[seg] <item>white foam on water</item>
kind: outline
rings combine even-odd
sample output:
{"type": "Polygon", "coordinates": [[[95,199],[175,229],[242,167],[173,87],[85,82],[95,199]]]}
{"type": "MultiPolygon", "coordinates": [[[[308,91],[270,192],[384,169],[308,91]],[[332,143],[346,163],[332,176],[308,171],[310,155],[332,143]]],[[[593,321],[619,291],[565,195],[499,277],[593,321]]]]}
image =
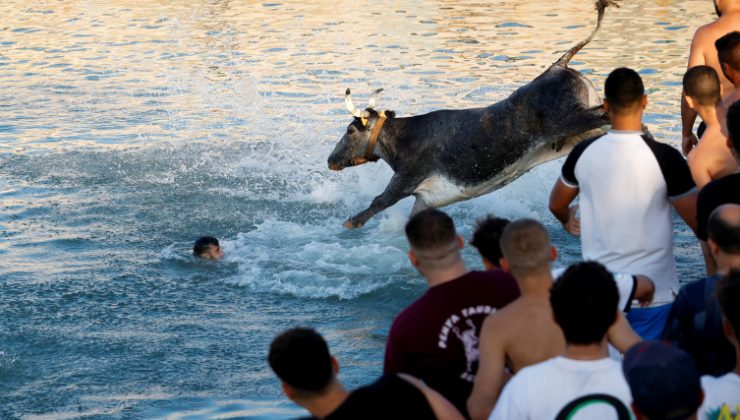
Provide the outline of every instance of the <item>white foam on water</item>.
{"type": "Polygon", "coordinates": [[[226,246],[232,245],[234,249],[227,249],[228,261],[238,263],[238,272],[226,281],[260,292],[271,292],[305,298],[327,298],[352,299],[387,286],[391,280],[391,275],[407,269],[405,251],[398,246],[378,238],[343,239],[338,236],[347,234],[338,219],[330,219],[321,224],[300,224],[286,221],[268,220],[258,225],[255,230],[239,234],[233,242],[225,241],[226,246]]]}

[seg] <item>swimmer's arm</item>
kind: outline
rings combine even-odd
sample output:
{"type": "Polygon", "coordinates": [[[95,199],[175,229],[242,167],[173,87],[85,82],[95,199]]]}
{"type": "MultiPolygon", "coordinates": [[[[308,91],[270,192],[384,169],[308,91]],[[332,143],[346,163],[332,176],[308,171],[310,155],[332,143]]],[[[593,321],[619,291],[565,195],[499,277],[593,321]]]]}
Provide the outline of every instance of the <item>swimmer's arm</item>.
{"type": "Polygon", "coordinates": [[[480,352],[479,367],[475,379],[473,390],[467,402],[467,406],[471,419],[487,419],[492,412],[504,383],[506,354],[503,334],[504,326],[499,325],[499,318],[493,314],[486,318],[481,329],[479,348],[480,352]]]}
{"type": "Polygon", "coordinates": [[[645,306],[649,305],[652,301],[654,296],[655,286],[652,280],[646,276],[642,275],[636,275],[636,288],[634,296],[640,303],[640,306],[645,306]]]}
{"type": "Polygon", "coordinates": [[[607,333],[608,341],[622,353],[624,353],[643,339],[632,329],[623,313],[619,310],[617,314],[617,318],[614,324],[609,329],[607,333]]]}
{"type": "Polygon", "coordinates": [[[401,373],[397,375],[416,387],[425,397],[435,415],[436,418],[440,420],[463,420],[464,418],[456,408],[443,396],[438,392],[428,386],[418,379],[410,375],[401,373]]]}

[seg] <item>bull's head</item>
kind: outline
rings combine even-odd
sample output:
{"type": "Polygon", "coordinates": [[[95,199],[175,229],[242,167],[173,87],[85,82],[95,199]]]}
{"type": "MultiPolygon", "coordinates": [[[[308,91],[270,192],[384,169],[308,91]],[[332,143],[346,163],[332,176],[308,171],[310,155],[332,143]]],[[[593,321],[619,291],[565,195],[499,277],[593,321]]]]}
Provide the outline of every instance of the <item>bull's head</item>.
{"type": "MultiPolygon", "coordinates": [[[[328,163],[329,169],[338,171],[351,166],[356,166],[371,161],[376,161],[379,157],[373,153],[374,144],[379,134],[377,130],[373,139],[373,130],[379,122],[385,118],[385,113],[380,114],[374,109],[375,105],[375,99],[382,89],[378,89],[371,95],[368,106],[364,111],[360,111],[354,106],[350,94],[350,89],[346,89],[345,104],[348,111],[355,117],[353,122],[349,124],[344,135],[334,149],[328,159],[328,163]],[[379,118],[382,114],[383,118],[379,118]]],[[[389,117],[393,114],[389,112],[389,117]]]]}

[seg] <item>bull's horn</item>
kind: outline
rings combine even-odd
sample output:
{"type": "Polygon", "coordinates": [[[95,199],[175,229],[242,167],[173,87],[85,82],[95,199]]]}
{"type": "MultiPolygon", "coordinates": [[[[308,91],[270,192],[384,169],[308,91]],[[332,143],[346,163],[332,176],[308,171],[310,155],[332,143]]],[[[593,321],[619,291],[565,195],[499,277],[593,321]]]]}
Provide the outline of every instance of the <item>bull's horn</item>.
{"type": "Polygon", "coordinates": [[[362,117],[362,113],[355,107],[352,101],[351,96],[350,90],[349,87],[346,91],[345,96],[345,105],[347,109],[353,116],[357,118],[361,118],[362,117]]]}
{"type": "Polygon", "coordinates": [[[371,94],[368,105],[368,108],[373,109],[375,108],[375,102],[377,97],[379,93],[383,91],[383,88],[378,88],[380,89],[377,89],[371,94]]]}

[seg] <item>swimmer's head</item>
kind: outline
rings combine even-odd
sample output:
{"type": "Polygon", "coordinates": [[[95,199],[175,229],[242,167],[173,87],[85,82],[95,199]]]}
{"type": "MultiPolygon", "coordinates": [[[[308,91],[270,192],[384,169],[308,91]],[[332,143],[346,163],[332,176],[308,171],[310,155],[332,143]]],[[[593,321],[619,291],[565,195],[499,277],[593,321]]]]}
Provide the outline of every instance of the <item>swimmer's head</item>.
{"type": "Polygon", "coordinates": [[[641,112],[645,107],[647,102],[643,82],[638,73],[631,69],[627,68],[618,68],[611,72],[607,78],[605,84],[605,106],[610,114],[612,113],[620,115],[632,114],[636,112],[641,112]]]}
{"type": "Polygon", "coordinates": [[[208,236],[204,236],[197,239],[193,247],[193,253],[196,257],[213,260],[217,260],[223,257],[224,253],[223,249],[220,247],[219,242],[216,238],[208,236]]]}
{"type": "Polygon", "coordinates": [[[511,222],[507,219],[494,217],[489,215],[484,219],[478,222],[471,243],[479,252],[487,269],[500,268],[500,260],[502,256],[500,245],[500,239],[504,229],[511,222]]]}
{"type": "Polygon", "coordinates": [[[725,77],[736,85],[740,84],[740,31],[733,31],[719,38],[715,42],[715,46],[717,50],[719,62],[725,77]]]}
{"type": "Polygon", "coordinates": [[[702,65],[693,67],[687,71],[683,78],[683,90],[689,104],[693,108],[701,106],[715,107],[721,99],[721,91],[719,78],[714,68],[702,65]]]}

